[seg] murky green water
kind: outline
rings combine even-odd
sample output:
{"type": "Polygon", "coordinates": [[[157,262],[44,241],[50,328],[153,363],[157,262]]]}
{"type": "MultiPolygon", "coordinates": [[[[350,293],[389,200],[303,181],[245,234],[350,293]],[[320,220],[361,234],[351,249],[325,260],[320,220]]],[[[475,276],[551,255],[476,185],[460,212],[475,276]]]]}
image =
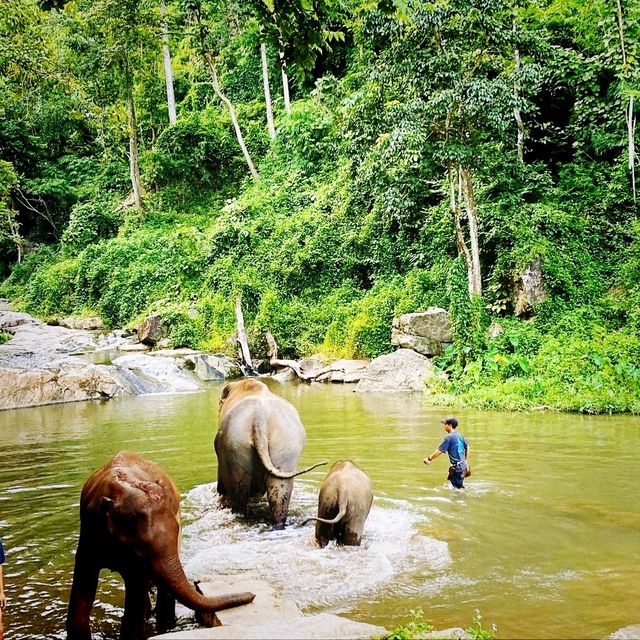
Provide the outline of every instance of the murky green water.
{"type": "MultiPolygon", "coordinates": [[[[633,417],[587,417],[566,415],[459,412],[460,429],[470,442],[473,474],[464,493],[451,490],[445,481],[447,464],[442,457],[426,468],[420,461],[440,443],[442,410],[430,408],[421,397],[357,395],[348,386],[277,386],[299,408],[309,437],[301,465],[323,460],[352,459],[369,472],[376,497],[361,549],[314,548],[311,525],[274,532],[260,521],[260,505],[249,519],[239,519],[217,508],[214,487],[216,463],[212,445],[220,385],[198,394],[137,397],[100,403],[82,403],[0,412],[0,533],[8,553],[5,568],[7,639],[62,637],[78,529],[77,501],[84,480],[118,450],[133,449],[159,463],[172,475],[185,497],[184,562],[190,577],[252,570],[278,586],[306,611],[330,611],[391,627],[408,620],[410,609],[421,608],[436,627],[469,626],[478,608],[487,627],[496,624],[498,638],[599,638],[627,625],[640,623],[637,587],[640,582],[640,496],[637,489],[640,448],[640,419],[633,417]]],[[[120,578],[103,571],[93,625],[96,637],[116,638],[122,597],[120,578]]],[[[317,491],[327,470],[321,469],[296,480],[290,520],[295,524],[314,512],[317,491]]]]}

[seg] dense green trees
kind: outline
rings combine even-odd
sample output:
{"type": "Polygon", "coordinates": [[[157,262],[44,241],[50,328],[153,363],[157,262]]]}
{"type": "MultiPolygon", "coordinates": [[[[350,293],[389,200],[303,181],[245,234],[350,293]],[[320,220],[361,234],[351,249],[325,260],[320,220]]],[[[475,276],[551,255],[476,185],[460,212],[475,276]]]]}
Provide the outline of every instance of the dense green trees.
{"type": "Polygon", "coordinates": [[[173,328],[173,343],[220,349],[234,329],[233,300],[241,292],[251,338],[271,330],[286,357],[321,350],[333,354],[374,356],[388,349],[392,316],[436,304],[451,308],[457,343],[439,362],[450,378],[429,383],[436,399],[452,391],[476,405],[521,407],[544,405],[587,411],[639,410],[640,373],[638,245],[635,130],[639,85],[640,0],[456,0],[376,2],[361,0],[163,0],[78,0],[68,3],[9,0],[0,12],[0,265],[8,277],[2,291],[39,314],[98,312],[112,325],[134,324],[145,312],[160,311],[173,328]],[[533,307],[517,303],[524,271],[541,264],[547,300],[533,307]],[[503,333],[490,339],[485,331],[492,320],[502,324],[503,333]]]}

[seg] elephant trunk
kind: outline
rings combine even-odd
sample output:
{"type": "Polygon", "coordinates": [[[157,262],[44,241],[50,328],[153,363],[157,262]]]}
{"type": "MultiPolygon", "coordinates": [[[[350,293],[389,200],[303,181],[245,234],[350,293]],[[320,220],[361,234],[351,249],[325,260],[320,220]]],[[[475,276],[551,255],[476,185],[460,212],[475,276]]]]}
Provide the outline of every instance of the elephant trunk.
{"type": "Polygon", "coordinates": [[[196,611],[207,611],[214,612],[250,603],[254,600],[255,594],[248,592],[230,594],[216,597],[207,597],[198,592],[188,581],[178,556],[175,554],[167,558],[153,562],[152,567],[153,572],[158,579],[175,597],[181,604],[196,611]]]}

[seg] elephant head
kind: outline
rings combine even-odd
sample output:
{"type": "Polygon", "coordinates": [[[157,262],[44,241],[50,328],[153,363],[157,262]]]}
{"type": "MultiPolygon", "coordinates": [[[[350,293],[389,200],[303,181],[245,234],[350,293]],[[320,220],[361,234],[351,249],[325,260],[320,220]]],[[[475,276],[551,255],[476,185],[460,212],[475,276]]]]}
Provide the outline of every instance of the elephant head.
{"type": "Polygon", "coordinates": [[[215,611],[251,602],[255,595],[246,593],[210,598],[203,596],[188,582],[178,555],[180,534],[179,493],[170,477],[154,464],[133,453],[121,452],[87,480],[82,491],[80,509],[81,527],[67,621],[68,636],[74,638],[90,638],[89,617],[95,594],[100,568],[107,567],[122,574],[125,582],[125,607],[121,636],[135,638],[144,636],[144,619],[147,612],[149,587],[153,582],[158,588],[158,614],[167,625],[174,619],[173,606],[174,598],[195,611],[215,611]]]}

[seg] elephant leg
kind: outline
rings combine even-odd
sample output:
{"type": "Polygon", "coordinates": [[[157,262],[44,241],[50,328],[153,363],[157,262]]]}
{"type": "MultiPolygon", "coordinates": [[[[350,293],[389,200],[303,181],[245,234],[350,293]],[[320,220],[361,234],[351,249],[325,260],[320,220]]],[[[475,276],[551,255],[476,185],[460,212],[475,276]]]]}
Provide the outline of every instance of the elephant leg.
{"type": "Polygon", "coordinates": [[[224,496],[227,493],[225,488],[224,483],[221,477],[220,472],[218,472],[217,485],[216,487],[219,494],[224,496]]]}
{"type": "Polygon", "coordinates": [[[100,569],[86,549],[81,539],[76,555],[72,586],[70,596],[66,624],[67,636],[68,640],[90,640],[91,636],[90,623],[90,616],[96,594],[100,569]]]}
{"type": "Polygon", "coordinates": [[[334,536],[333,530],[335,525],[320,522],[316,522],[315,537],[318,544],[320,548],[326,547],[329,542],[334,536]]]}
{"type": "Polygon", "coordinates": [[[343,545],[360,546],[364,524],[364,518],[355,518],[347,522],[346,521],[343,536],[343,545]]]}
{"type": "Polygon", "coordinates": [[[234,513],[245,513],[250,494],[251,482],[251,465],[242,460],[236,460],[233,466],[228,464],[226,460],[219,458],[217,491],[222,496],[222,504],[231,508],[234,513]]]}
{"type": "Polygon", "coordinates": [[[172,593],[166,589],[158,585],[157,589],[156,612],[156,620],[157,628],[160,633],[163,633],[175,626],[176,620],[175,608],[176,600],[172,593]]]}
{"type": "Polygon", "coordinates": [[[120,634],[120,640],[142,640],[145,638],[147,611],[149,604],[149,597],[150,583],[148,579],[138,571],[133,570],[123,575],[125,586],[125,598],[124,613],[121,625],[120,634]]]}
{"type": "Polygon", "coordinates": [[[267,496],[275,529],[284,529],[293,486],[293,479],[282,479],[268,476],[266,483],[267,496]]]}

